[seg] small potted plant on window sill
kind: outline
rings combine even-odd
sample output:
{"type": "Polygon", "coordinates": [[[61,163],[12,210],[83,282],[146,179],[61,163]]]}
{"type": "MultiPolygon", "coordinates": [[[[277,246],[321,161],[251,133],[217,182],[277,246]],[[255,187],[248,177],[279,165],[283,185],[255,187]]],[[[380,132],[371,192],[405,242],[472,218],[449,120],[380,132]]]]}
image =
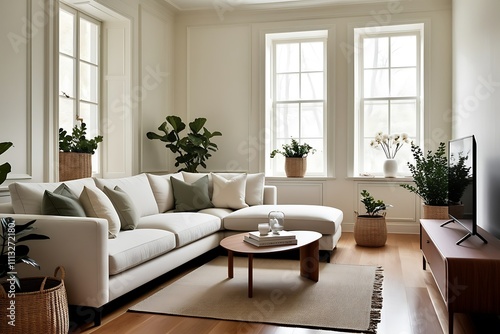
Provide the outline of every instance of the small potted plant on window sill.
{"type": "Polygon", "coordinates": [[[360,216],[356,211],[355,213],[357,217],[354,227],[354,237],[357,244],[361,246],[374,247],[380,247],[385,245],[387,238],[387,230],[385,218],[386,213],[385,210],[393,205],[384,204],[383,200],[375,200],[373,196],[366,190],[362,190],[361,195],[362,197],[361,202],[365,205],[366,214],[360,216]]]}
{"type": "Polygon", "coordinates": [[[313,147],[306,143],[300,144],[297,140],[292,138],[290,144],[283,144],[281,150],[277,149],[273,150],[270,155],[271,158],[275,158],[276,154],[282,154],[285,158],[285,172],[288,177],[304,177],[307,169],[307,156],[310,154],[314,154],[316,150],[313,147]]]}
{"type": "Polygon", "coordinates": [[[103,136],[99,135],[87,140],[86,133],[87,130],[85,122],[81,122],[80,126],[76,125],[73,127],[71,135],[67,133],[67,131],[62,128],[59,129],[59,180],[64,181],[68,180],[88,177],[92,177],[92,168],[91,157],[95,152],[99,143],[103,141],[103,136]]]}

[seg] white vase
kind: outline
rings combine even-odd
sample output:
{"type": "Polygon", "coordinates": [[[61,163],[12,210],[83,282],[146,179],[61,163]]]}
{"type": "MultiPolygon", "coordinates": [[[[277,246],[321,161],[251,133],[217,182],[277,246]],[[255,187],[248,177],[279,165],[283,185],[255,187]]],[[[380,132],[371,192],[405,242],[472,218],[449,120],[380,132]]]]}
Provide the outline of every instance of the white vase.
{"type": "Polygon", "coordinates": [[[397,172],[398,168],[398,164],[396,160],[394,159],[386,159],[383,165],[384,176],[387,177],[396,177],[397,172]]]}

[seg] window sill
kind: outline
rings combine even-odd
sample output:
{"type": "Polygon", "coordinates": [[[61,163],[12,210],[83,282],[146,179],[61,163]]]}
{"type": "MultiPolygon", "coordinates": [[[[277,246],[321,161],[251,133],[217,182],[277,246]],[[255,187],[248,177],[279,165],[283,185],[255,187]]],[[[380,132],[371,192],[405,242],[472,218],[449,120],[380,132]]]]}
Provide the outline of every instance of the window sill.
{"type": "Polygon", "coordinates": [[[358,181],[364,181],[383,182],[410,182],[414,179],[410,176],[400,176],[394,177],[374,176],[357,176],[355,177],[350,177],[346,178],[349,180],[358,181]]]}

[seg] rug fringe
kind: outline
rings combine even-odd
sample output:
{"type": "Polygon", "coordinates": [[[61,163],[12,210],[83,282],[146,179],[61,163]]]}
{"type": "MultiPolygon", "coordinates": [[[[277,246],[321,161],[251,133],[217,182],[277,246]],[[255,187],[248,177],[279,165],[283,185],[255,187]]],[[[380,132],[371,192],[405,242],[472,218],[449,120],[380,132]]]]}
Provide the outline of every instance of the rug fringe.
{"type": "Polygon", "coordinates": [[[372,301],[371,305],[370,318],[370,324],[368,329],[366,333],[375,334],[377,333],[377,327],[381,320],[381,313],[383,297],[382,297],[383,273],[383,268],[380,266],[376,268],[375,277],[373,288],[372,301]]]}

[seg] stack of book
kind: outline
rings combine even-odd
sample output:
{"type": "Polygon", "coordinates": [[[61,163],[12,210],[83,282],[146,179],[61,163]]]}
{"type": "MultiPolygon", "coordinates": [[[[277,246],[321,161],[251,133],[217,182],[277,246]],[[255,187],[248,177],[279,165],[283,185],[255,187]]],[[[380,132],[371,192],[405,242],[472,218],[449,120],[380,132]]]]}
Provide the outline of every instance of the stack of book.
{"type": "Polygon", "coordinates": [[[271,232],[265,235],[261,235],[258,231],[249,232],[249,235],[244,237],[244,241],[258,247],[265,246],[291,245],[297,244],[297,240],[295,234],[287,231],[281,231],[280,234],[274,234],[271,232]]]}

